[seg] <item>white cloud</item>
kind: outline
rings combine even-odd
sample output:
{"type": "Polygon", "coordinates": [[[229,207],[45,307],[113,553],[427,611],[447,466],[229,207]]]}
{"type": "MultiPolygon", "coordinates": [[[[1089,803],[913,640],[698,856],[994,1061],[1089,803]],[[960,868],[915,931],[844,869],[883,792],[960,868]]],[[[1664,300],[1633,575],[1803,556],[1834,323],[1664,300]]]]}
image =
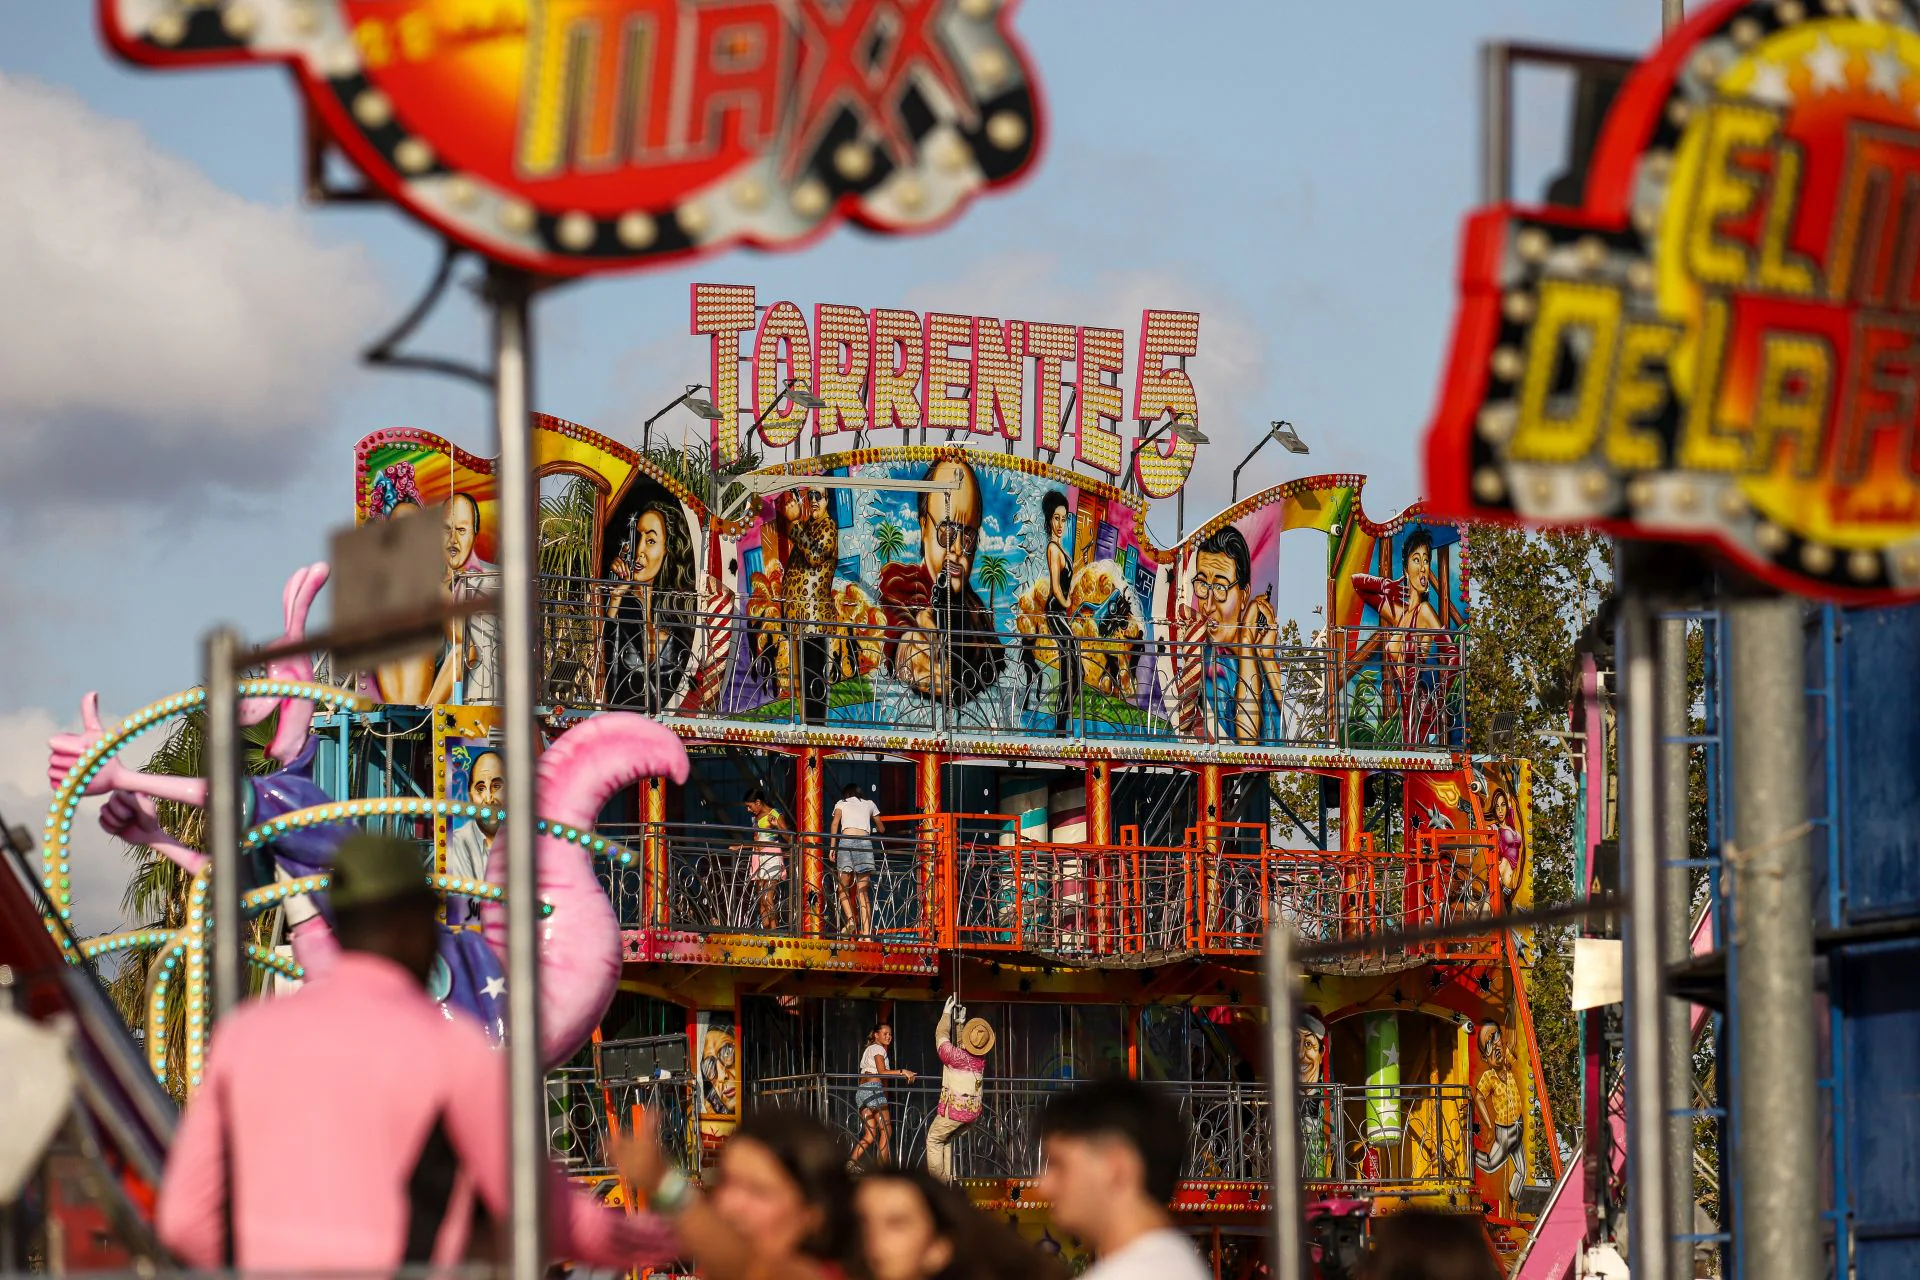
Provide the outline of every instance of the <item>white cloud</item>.
{"type": "MultiPolygon", "coordinates": [[[[77,718],[63,723],[45,709],[33,708],[0,715],[0,813],[9,825],[27,827],[36,845],[29,863],[38,875],[43,837],[43,825],[52,794],[47,781],[48,739],[56,732],[78,728],[77,718]]],[[[100,830],[97,820],[102,799],[83,801],[73,829],[70,858],[74,922],[83,936],[106,932],[122,927],[121,899],[132,865],[121,843],[100,830]]],[[[133,749],[136,759],[144,757],[136,745],[133,749]]]]}
{"type": "Polygon", "coordinates": [[[156,150],[135,125],[101,116],[70,94],[27,78],[0,74],[0,149],[7,157],[7,179],[0,190],[0,442],[0,505],[19,517],[39,508],[202,502],[211,481],[270,488],[306,461],[307,441],[323,423],[359,340],[372,329],[381,297],[371,263],[361,249],[322,246],[297,211],[252,203],[220,188],[186,162],[156,150]]]}

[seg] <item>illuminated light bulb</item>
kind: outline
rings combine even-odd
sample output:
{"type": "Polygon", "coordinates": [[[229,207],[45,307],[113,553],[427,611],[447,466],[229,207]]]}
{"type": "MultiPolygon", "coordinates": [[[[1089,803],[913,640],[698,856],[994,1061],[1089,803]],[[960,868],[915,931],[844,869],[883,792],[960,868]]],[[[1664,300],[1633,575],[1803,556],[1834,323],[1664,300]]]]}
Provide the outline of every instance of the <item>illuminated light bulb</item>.
{"type": "Polygon", "coordinates": [[[575,251],[584,251],[592,246],[597,234],[597,227],[593,218],[583,212],[573,211],[564,215],[559,219],[555,232],[556,239],[562,247],[575,251]]]}
{"type": "Polygon", "coordinates": [[[657,237],[657,226],[654,219],[645,212],[631,211],[622,215],[615,224],[616,235],[623,245],[632,249],[643,249],[652,245],[657,237]]]}
{"type": "Polygon", "coordinates": [[[535,212],[532,206],[524,200],[510,199],[502,202],[497,212],[498,221],[504,230],[514,234],[525,234],[533,228],[536,220],[535,212]]]}
{"type": "Polygon", "coordinates": [[[1786,532],[1777,525],[1766,521],[1760,521],[1755,524],[1754,535],[1757,544],[1770,553],[1778,553],[1787,546],[1789,538],[1786,532]]]}
{"type": "Polygon", "coordinates": [[[697,238],[707,230],[711,221],[710,216],[704,206],[695,202],[690,202],[679,207],[677,219],[683,231],[690,237],[697,238]]]}
{"type": "Polygon", "coordinates": [[[1814,574],[1823,575],[1831,571],[1835,562],[1835,552],[1830,546],[1818,543],[1804,543],[1800,550],[1800,562],[1807,571],[1814,574]]]}
{"type": "Polygon", "coordinates": [[[1000,111],[989,118],[986,127],[986,135],[990,144],[1002,151],[1014,151],[1027,140],[1028,128],[1024,119],[1016,113],[1009,111],[1000,111]]]}
{"type": "Polygon", "coordinates": [[[167,46],[177,45],[186,35],[186,22],[183,16],[177,12],[168,11],[157,15],[148,26],[147,35],[155,43],[167,46]]]}
{"type": "Polygon", "coordinates": [[[996,48],[989,47],[977,51],[970,60],[970,68],[981,89],[991,92],[1002,84],[1010,72],[1010,66],[1006,55],[996,48]]]}
{"type": "Polygon", "coordinates": [[[838,146],[833,153],[833,164],[836,171],[850,181],[859,182],[871,174],[873,166],[873,153],[866,144],[857,140],[852,140],[838,146]]]}
{"type": "Polygon", "coordinates": [[[385,93],[377,89],[366,89],[354,98],[351,109],[356,120],[362,125],[370,129],[382,128],[392,121],[393,111],[391,100],[385,93]]]}
{"type": "Polygon", "coordinates": [[[752,211],[762,208],[767,201],[767,191],[763,184],[752,178],[744,178],[733,185],[729,193],[733,202],[742,209],[752,211]]]}

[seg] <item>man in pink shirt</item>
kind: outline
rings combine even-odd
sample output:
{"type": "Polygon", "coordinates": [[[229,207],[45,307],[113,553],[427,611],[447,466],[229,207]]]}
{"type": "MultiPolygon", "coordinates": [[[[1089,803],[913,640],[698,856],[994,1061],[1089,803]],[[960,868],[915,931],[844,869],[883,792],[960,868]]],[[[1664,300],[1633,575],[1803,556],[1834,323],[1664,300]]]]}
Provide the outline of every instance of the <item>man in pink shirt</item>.
{"type": "MultiPolygon", "coordinates": [[[[427,888],[416,847],[405,842],[362,834],[344,842],[336,857],[331,894],[341,955],[334,970],[289,997],[247,1005],[221,1022],[212,1039],[203,1079],[186,1110],[170,1152],[156,1214],[160,1239],[189,1267],[264,1271],[390,1272],[404,1263],[454,1264],[466,1259],[479,1221],[505,1221],[508,1181],[506,1064],[477,1027],[447,1013],[423,988],[437,951],[436,900],[427,888]]],[[[625,1270],[670,1258],[676,1251],[671,1229],[657,1216],[627,1217],[576,1191],[554,1169],[548,1199],[550,1248],[556,1257],[625,1270]]]]}
{"type": "Polygon", "coordinates": [[[928,1174],[942,1181],[953,1182],[951,1142],[961,1130],[975,1121],[981,1112],[985,1056],[995,1045],[995,1034],[989,1024],[981,1018],[966,1019],[956,996],[949,996],[936,1027],[937,1053],[943,1065],[942,1088],[934,1119],[929,1126],[924,1148],[928,1174]]]}

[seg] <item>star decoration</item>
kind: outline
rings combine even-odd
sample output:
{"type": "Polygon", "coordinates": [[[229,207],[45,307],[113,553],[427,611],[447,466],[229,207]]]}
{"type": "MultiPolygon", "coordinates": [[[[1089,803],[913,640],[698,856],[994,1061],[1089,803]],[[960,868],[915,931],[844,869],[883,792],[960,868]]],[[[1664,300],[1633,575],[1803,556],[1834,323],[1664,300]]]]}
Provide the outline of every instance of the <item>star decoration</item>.
{"type": "Polygon", "coordinates": [[[496,976],[488,979],[482,986],[482,994],[490,998],[500,998],[506,990],[506,983],[503,978],[496,976]]]}
{"type": "Polygon", "coordinates": [[[1826,89],[1843,92],[1848,86],[1847,54],[1832,44],[1826,37],[1822,36],[1813,50],[1806,54],[1803,60],[1811,76],[1811,88],[1816,92],[1826,89]]]}
{"type": "Polygon", "coordinates": [[[1907,77],[1907,72],[1903,61],[1896,50],[1889,48],[1876,51],[1868,56],[1868,88],[1891,99],[1898,100],[1907,77]]]}
{"type": "Polygon", "coordinates": [[[1788,85],[1786,69],[1771,61],[1761,60],[1756,63],[1752,79],[1747,91],[1747,96],[1755,101],[1774,106],[1786,106],[1792,102],[1792,94],[1788,85]]]}

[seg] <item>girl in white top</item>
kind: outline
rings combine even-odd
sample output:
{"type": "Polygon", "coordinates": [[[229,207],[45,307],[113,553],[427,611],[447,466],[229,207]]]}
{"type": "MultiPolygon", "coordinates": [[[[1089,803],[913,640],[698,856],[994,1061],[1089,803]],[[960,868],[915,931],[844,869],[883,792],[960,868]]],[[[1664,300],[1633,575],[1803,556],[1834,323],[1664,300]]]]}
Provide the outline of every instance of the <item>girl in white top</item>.
{"type": "Polygon", "coordinates": [[[883,1078],[891,1076],[911,1082],[917,1077],[911,1070],[890,1068],[887,1055],[894,1038],[891,1025],[881,1023],[872,1030],[860,1060],[860,1075],[855,1095],[863,1126],[862,1134],[850,1154],[849,1169],[856,1167],[864,1153],[871,1147],[881,1168],[890,1164],[891,1122],[883,1078]]]}

